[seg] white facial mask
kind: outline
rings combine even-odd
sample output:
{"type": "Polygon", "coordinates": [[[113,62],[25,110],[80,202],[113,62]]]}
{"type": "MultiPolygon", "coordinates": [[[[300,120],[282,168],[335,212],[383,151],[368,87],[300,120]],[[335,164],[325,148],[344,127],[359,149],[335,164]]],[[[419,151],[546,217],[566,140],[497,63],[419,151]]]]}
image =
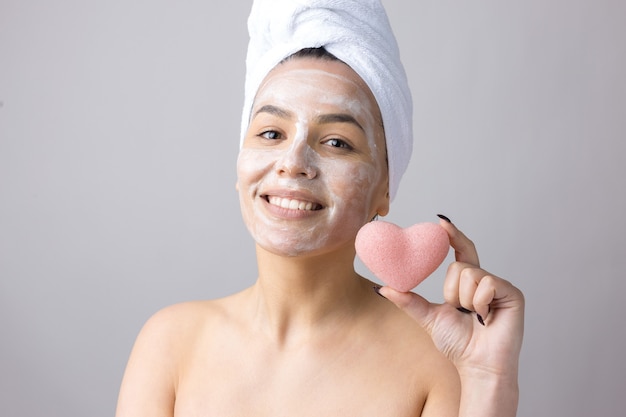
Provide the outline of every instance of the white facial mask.
{"type": "Polygon", "coordinates": [[[378,143],[383,144],[382,129],[378,124],[377,107],[371,95],[355,79],[356,75],[346,66],[338,62],[322,62],[320,68],[302,68],[296,61],[284,63],[268,76],[258,92],[248,137],[238,157],[238,184],[244,221],[256,242],[269,251],[290,256],[329,250],[340,245],[351,244],[359,228],[370,219],[381,199],[375,200],[375,196],[386,195],[386,166],[383,153],[378,149],[378,143]],[[318,117],[325,114],[348,114],[358,121],[364,130],[352,129],[358,133],[358,152],[338,152],[315,135],[328,127],[319,124],[318,117]],[[255,111],[267,104],[286,110],[290,116],[287,120],[276,118],[283,132],[285,144],[281,146],[255,146],[257,123],[255,111]],[[294,206],[307,207],[307,203],[322,204],[322,210],[288,210],[277,208],[276,203],[287,205],[288,201],[294,206]]]}

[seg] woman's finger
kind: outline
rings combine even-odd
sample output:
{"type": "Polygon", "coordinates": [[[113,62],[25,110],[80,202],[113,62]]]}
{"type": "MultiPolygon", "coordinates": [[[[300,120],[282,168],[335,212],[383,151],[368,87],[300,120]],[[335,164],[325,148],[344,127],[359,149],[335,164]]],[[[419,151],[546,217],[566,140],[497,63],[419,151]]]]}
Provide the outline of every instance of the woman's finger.
{"type": "Polygon", "coordinates": [[[524,297],[521,291],[509,282],[509,281],[487,273],[480,283],[474,295],[474,305],[477,312],[486,318],[490,313],[490,311],[502,311],[506,310],[517,313],[518,320],[520,320],[523,324],[524,297]]]}
{"type": "Polygon", "coordinates": [[[458,309],[461,305],[459,298],[459,285],[462,271],[469,265],[458,262],[454,262],[449,265],[445,278],[443,289],[444,301],[458,309]]]}
{"type": "Polygon", "coordinates": [[[461,307],[471,311],[477,311],[474,301],[476,291],[486,272],[478,268],[466,267],[461,272],[458,290],[458,299],[461,307]]]}
{"type": "Polygon", "coordinates": [[[440,225],[445,229],[448,234],[451,246],[455,249],[455,257],[456,261],[471,264],[475,266],[480,266],[478,254],[474,243],[468,238],[446,217],[440,215],[440,225]]]}
{"type": "Polygon", "coordinates": [[[432,312],[433,305],[421,296],[411,292],[400,292],[389,287],[385,286],[378,289],[379,294],[386,298],[415,320],[430,334],[432,330],[434,319],[432,312]]]}
{"type": "Polygon", "coordinates": [[[494,287],[497,285],[492,281],[497,278],[485,270],[466,263],[458,262],[453,262],[448,269],[444,286],[444,300],[449,304],[457,308],[462,308],[469,311],[475,311],[483,317],[489,313],[489,307],[495,296],[495,292],[494,287]]]}

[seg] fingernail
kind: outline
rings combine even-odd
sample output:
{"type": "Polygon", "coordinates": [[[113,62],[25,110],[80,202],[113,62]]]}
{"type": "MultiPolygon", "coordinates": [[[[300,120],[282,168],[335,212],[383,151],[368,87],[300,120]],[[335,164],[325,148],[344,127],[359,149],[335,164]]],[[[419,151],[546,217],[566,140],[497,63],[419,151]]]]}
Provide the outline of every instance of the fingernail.
{"type": "Polygon", "coordinates": [[[444,220],[449,223],[452,223],[450,219],[446,216],[442,214],[437,214],[437,215],[439,218],[444,220]]]}
{"type": "Polygon", "coordinates": [[[385,297],[380,293],[380,289],[383,287],[379,286],[373,286],[373,288],[376,293],[377,294],[381,297],[386,299],[386,297],[385,297]]]}
{"type": "Polygon", "coordinates": [[[484,320],[483,319],[481,315],[479,314],[477,314],[477,319],[479,323],[483,326],[485,326],[484,320]]]}
{"type": "Polygon", "coordinates": [[[471,314],[471,311],[463,307],[459,307],[458,309],[457,307],[457,310],[463,313],[469,314],[470,312],[471,314]]]}

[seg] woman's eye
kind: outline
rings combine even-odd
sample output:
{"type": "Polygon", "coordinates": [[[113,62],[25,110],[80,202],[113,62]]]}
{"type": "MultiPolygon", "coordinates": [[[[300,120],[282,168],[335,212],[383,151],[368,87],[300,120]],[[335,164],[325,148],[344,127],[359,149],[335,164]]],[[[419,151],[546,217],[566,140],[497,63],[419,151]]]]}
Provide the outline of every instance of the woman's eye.
{"type": "Polygon", "coordinates": [[[270,130],[262,132],[259,136],[260,136],[266,139],[273,140],[280,139],[281,137],[280,133],[276,132],[278,131],[271,130],[270,130]]]}
{"type": "Polygon", "coordinates": [[[347,143],[340,139],[334,138],[326,141],[327,144],[333,147],[347,149],[351,149],[351,146],[347,143]]]}

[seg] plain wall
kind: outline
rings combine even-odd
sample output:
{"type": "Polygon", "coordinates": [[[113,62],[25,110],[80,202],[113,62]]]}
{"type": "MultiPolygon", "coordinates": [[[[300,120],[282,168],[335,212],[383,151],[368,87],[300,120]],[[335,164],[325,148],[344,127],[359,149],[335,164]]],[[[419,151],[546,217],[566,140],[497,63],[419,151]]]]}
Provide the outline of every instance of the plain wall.
{"type": "MultiPolygon", "coordinates": [[[[84,1],[0,0],[0,416],[112,416],[125,363],[137,332],[148,317],[163,306],[186,300],[220,297],[252,285],[256,272],[254,246],[241,221],[234,183],[247,35],[245,24],[251,2],[102,0],[84,1]]],[[[626,327],[623,322],[626,260],[626,164],[626,2],[621,0],[435,1],[384,1],[397,36],[415,99],[415,154],[387,220],[403,225],[436,220],[435,213],[445,213],[477,243],[483,267],[518,284],[527,297],[526,331],[521,363],[519,416],[621,416],[626,376],[626,327]]],[[[416,290],[435,300],[441,300],[442,271],[437,272],[416,290]]]]}

